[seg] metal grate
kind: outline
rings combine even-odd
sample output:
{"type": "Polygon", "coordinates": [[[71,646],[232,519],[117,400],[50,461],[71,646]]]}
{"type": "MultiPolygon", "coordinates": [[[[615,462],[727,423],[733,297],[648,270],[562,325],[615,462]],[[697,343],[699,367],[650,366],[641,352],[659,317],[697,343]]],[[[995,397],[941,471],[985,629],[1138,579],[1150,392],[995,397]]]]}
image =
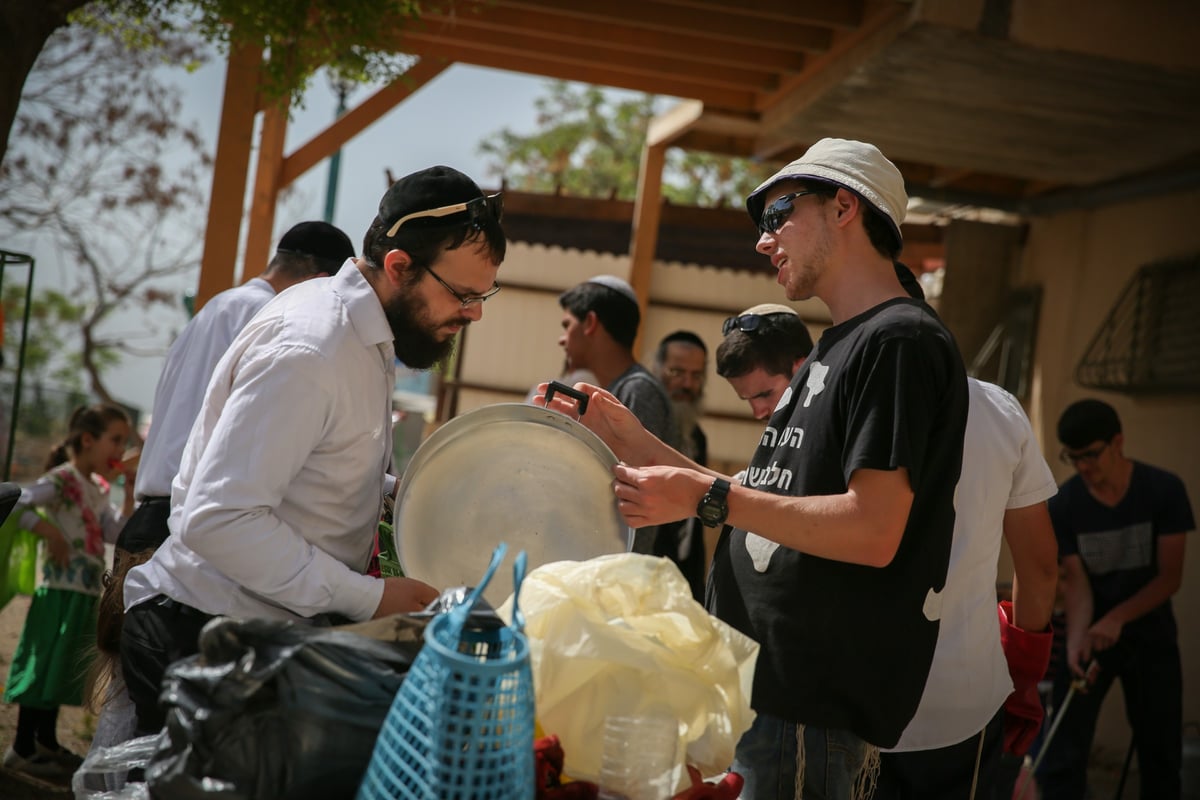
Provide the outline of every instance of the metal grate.
{"type": "Polygon", "coordinates": [[[1199,254],[1188,258],[1154,263],[1141,268],[1130,282],[1094,337],[1076,371],[1077,380],[1082,386],[1132,393],[1200,392],[1200,258],[1199,254]]]}

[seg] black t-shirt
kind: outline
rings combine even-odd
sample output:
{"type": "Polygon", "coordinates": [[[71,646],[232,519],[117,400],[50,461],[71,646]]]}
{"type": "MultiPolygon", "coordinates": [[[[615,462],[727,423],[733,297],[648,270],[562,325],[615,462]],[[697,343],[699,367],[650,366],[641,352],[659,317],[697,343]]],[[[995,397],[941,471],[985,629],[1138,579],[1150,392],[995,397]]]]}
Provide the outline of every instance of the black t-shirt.
{"type": "MultiPolygon", "coordinates": [[[[1158,574],[1157,543],[1160,536],[1182,534],[1195,529],[1195,523],[1185,487],[1177,475],[1135,460],[1127,493],[1114,507],[1104,505],[1091,495],[1081,477],[1077,475],[1066,481],[1048,504],[1061,556],[1080,555],[1093,593],[1093,622],[1136,593],[1158,574]]],[[[1122,640],[1133,641],[1175,640],[1177,631],[1170,600],[1123,627],[1122,640]]]]}
{"type": "Polygon", "coordinates": [[[934,651],[954,522],[953,495],[960,471],[968,398],[965,371],[952,336],[925,303],[895,298],[826,331],[773,414],[743,480],[750,487],[790,497],[846,493],[851,475],[860,468],[883,470],[907,468],[915,497],[899,549],[889,566],[874,568],[824,559],[780,546],[739,529],[727,529],[719,542],[710,577],[708,609],[761,644],[751,702],[756,711],[803,724],[850,731],[881,748],[894,745],[918,706],[934,651]]]}

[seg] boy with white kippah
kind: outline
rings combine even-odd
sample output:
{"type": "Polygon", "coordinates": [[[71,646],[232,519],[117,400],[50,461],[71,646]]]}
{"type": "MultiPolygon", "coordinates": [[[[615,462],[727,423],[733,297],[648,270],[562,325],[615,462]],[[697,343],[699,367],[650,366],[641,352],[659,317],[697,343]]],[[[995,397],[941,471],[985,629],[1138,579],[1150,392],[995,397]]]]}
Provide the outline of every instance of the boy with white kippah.
{"type": "Polygon", "coordinates": [[[756,249],[769,258],[789,301],[819,298],[830,308],[832,323],[793,379],[773,413],[741,484],[703,468],[641,430],[608,393],[593,391],[583,422],[603,437],[623,463],[614,468],[619,509],[631,525],[655,524],[693,512],[708,526],[728,524],[715,553],[706,599],[708,610],[760,643],[751,701],[758,717],[738,745],[733,768],[746,779],[742,798],[846,799],[869,796],[878,765],[878,747],[892,747],[917,709],[937,640],[954,519],[954,492],[961,465],[967,406],[967,376],[954,340],[927,304],[908,297],[894,273],[907,201],[902,174],[872,144],[825,138],[758,187],[747,199],[747,210],[761,232],[756,249]]]}
{"type": "MultiPolygon", "coordinates": [[[[640,322],[640,310],[636,293],[626,281],[614,275],[597,275],[564,292],[558,300],[563,311],[559,344],[565,351],[568,370],[586,369],[594,373],[600,385],[621,401],[650,433],[674,447],[679,444],[679,431],[670,398],[663,384],[634,358],[633,349],[640,322]]],[[[641,526],[635,533],[633,551],[648,554],[653,553],[659,526],[641,526]]],[[[665,522],[673,522],[690,515],[684,514],[665,522]]]]}

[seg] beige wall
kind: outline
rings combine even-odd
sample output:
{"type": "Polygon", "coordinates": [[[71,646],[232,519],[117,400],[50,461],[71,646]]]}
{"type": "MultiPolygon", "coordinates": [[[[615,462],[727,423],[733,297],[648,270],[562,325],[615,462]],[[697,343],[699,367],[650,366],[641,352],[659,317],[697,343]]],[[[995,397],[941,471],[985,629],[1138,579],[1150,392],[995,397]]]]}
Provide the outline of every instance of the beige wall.
{"type": "MultiPolygon", "coordinates": [[[[1044,290],[1035,357],[1035,374],[1029,411],[1052,468],[1060,482],[1072,473],[1053,456],[1060,450],[1053,431],[1059,412],[1069,403],[1086,396],[1096,396],[1114,405],[1122,419],[1128,456],[1177,472],[1187,486],[1194,512],[1200,512],[1200,395],[1140,397],[1085,389],[1074,381],[1075,368],[1092,338],[1136,270],[1151,261],[1200,252],[1200,191],[1130,202],[1098,210],[1073,212],[1032,220],[1016,284],[1041,284],[1044,290]]],[[[1200,542],[1189,540],[1182,589],[1173,601],[1179,624],[1184,674],[1184,721],[1200,720],[1200,542]]],[[[1120,759],[1130,739],[1118,690],[1107,701],[1096,738],[1102,753],[1120,759]]]]}

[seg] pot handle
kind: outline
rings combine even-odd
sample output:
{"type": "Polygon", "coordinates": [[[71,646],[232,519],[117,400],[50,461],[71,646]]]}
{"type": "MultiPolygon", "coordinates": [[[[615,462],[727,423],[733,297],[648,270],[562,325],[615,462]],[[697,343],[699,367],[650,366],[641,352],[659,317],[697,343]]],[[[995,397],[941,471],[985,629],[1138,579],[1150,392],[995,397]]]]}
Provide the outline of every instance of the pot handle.
{"type": "Polygon", "coordinates": [[[559,393],[567,396],[577,401],[580,418],[585,414],[590,397],[586,394],[558,381],[550,381],[545,394],[545,400],[548,405],[555,393],[559,393]]]}

